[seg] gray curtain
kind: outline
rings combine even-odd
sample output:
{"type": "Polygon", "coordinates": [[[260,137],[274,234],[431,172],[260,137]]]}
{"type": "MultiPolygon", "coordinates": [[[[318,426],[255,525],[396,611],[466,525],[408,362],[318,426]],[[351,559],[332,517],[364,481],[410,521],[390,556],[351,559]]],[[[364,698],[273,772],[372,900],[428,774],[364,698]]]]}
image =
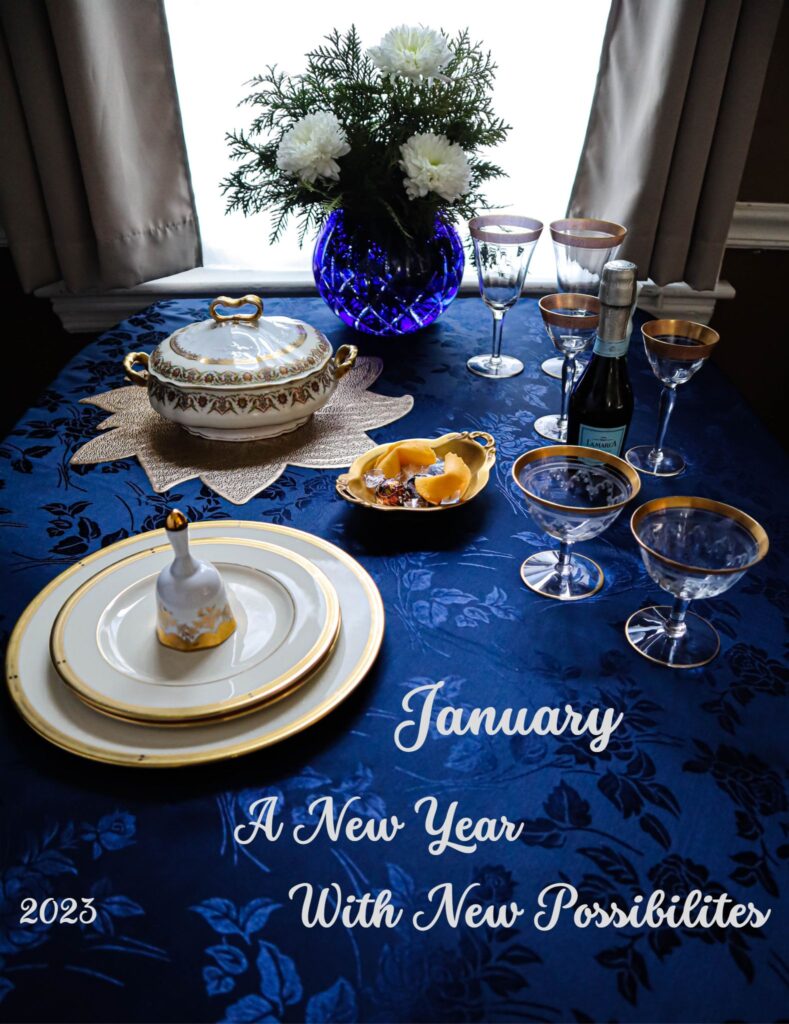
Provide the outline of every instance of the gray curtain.
{"type": "Polygon", "coordinates": [[[605,218],[627,225],[629,232],[620,254],[638,265],[640,279],[651,278],[660,285],[683,280],[696,289],[710,289],[716,284],[783,0],[612,0],[589,123],[567,216],[605,218]]]}
{"type": "Polygon", "coordinates": [[[200,240],[162,0],[0,0],[0,129],[5,146],[0,167],[0,216],[23,287],[28,290],[63,279],[71,291],[124,287],[195,267],[201,263],[200,240]]]}

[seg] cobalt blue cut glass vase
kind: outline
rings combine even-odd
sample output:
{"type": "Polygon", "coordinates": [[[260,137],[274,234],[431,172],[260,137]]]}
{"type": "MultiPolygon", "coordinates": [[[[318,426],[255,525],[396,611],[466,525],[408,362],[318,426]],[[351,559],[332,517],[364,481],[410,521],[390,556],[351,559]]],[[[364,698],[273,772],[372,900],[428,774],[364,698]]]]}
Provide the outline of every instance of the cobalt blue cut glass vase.
{"type": "Polygon", "coordinates": [[[429,237],[408,238],[392,224],[359,225],[350,220],[343,210],[336,210],[328,218],[317,240],[313,257],[313,272],[319,294],[340,319],[353,328],[372,335],[391,336],[407,334],[432,324],[451,303],[460,286],[465,262],[463,246],[455,226],[437,217],[429,237]]]}

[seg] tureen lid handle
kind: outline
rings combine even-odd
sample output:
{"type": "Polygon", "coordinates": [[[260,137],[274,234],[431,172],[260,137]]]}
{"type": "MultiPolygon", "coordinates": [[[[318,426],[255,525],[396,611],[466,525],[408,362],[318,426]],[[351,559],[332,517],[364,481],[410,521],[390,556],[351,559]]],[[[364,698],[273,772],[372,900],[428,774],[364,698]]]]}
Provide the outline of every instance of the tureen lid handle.
{"type": "Polygon", "coordinates": [[[218,323],[225,322],[257,322],[263,314],[263,300],[258,296],[251,293],[240,298],[235,298],[224,296],[219,296],[211,302],[209,309],[210,316],[218,323]],[[237,313],[229,315],[224,315],[217,312],[217,308],[221,306],[232,308],[238,308],[245,305],[254,305],[255,311],[251,313],[237,313]]]}

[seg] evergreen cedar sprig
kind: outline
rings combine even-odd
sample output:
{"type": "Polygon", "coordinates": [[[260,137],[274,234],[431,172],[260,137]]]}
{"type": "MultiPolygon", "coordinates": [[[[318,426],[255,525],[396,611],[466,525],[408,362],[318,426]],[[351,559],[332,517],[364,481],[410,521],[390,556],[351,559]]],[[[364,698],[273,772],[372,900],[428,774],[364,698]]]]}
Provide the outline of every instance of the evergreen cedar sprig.
{"type": "Polygon", "coordinates": [[[494,114],[491,97],[496,67],[490,55],[471,42],[467,29],[448,42],[453,55],[439,79],[431,84],[383,76],[366,54],[354,25],[344,35],[335,29],[320,46],[306,55],[306,72],[291,78],[271,66],[247,83],[256,89],[241,102],[254,108],[256,114],[248,131],[231,132],[226,136],[236,168],[220,184],[228,199],[226,211],[240,210],[247,215],[270,209],[274,217],[270,241],[277,242],[291,214],[300,221],[299,242],[318,229],[332,211],[342,206],[359,224],[376,223],[387,216],[407,235],[430,232],[436,216],[469,219],[485,204],[482,184],[505,174],[500,167],[473,154],[502,142],[511,128],[494,114]],[[443,134],[467,153],[472,170],[469,193],[450,204],[434,193],[411,201],[404,190],[399,147],[416,133],[443,134]],[[340,181],[318,179],[311,185],[277,168],[277,149],[284,134],[302,117],[320,110],[332,111],[344,127],[351,150],[339,159],[340,181]]]}

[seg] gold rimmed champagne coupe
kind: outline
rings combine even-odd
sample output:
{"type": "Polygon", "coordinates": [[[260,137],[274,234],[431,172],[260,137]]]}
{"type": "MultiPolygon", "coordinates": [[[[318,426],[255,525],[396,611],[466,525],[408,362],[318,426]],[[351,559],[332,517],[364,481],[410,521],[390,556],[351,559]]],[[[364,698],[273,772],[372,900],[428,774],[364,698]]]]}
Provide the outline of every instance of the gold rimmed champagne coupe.
{"type": "Polygon", "coordinates": [[[539,300],[539,306],[547,333],[555,347],[562,354],[562,369],[561,378],[562,386],[561,413],[542,416],[535,420],[534,427],[537,434],[551,441],[566,442],[569,401],[577,366],[577,357],[593,343],[599,322],[600,301],[595,297],[578,293],[559,293],[545,296],[539,300]]]}
{"type": "Polygon", "coordinates": [[[534,449],[520,456],[513,465],[513,477],[525,497],[532,517],[544,532],[559,541],[559,549],[542,551],[529,556],[521,565],[521,577],[526,586],[544,596],[564,601],[577,600],[592,596],[603,586],[603,572],[594,560],[571,552],[572,544],[597,537],[612,524],[626,504],[640,492],[640,477],[624,460],[605,452],[581,446],[558,445],[534,449]]]}
{"type": "MultiPolygon", "coordinates": [[[[578,293],[597,296],[599,291],[602,269],[606,262],[616,259],[619,249],[627,234],[626,228],[614,222],[587,218],[566,218],[551,222],[550,227],[556,262],[558,287],[561,292],[578,293]]],[[[550,357],[541,363],[541,369],[549,376],[561,380],[563,360],[559,357],[550,357]]]]}
{"type": "Polygon", "coordinates": [[[720,643],[718,633],[711,624],[687,609],[691,600],[715,597],[732,587],[747,570],[766,555],[769,545],[767,534],[758,522],[745,513],[731,506],[705,498],[672,496],[652,500],[636,509],[631,519],[631,529],[638,544],[646,570],[655,583],[674,597],[673,606],[655,606],[642,609],[629,617],[625,629],[628,641],[644,658],[674,668],[694,668],[709,663],[718,653],[720,643]]]}
{"type": "Polygon", "coordinates": [[[544,226],[541,222],[528,217],[507,215],[488,215],[474,218],[468,224],[473,243],[481,297],[493,314],[493,337],[491,354],[476,355],[468,360],[467,367],[475,375],[490,378],[507,378],[522,373],[524,366],[519,359],[501,354],[503,323],[506,314],[517,302],[520,297],[534,249],[544,226]]]}
{"type": "Polygon", "coordinates": [[[626,460],[642,473],[657,476],[673,476],[682,472],[686,462],[680,453],[663,447],[668,425],[676,400],[676,387],[691,379],[709,357],[719,339],[718,332],[705,325],[683,320],[654,320],[643,325],[642,332],[647,357],[654,374],[662,384],[659,402],[659,413],[656,439],[653,445],[638,445],[628,450],[625,455],[626,460]]]}

